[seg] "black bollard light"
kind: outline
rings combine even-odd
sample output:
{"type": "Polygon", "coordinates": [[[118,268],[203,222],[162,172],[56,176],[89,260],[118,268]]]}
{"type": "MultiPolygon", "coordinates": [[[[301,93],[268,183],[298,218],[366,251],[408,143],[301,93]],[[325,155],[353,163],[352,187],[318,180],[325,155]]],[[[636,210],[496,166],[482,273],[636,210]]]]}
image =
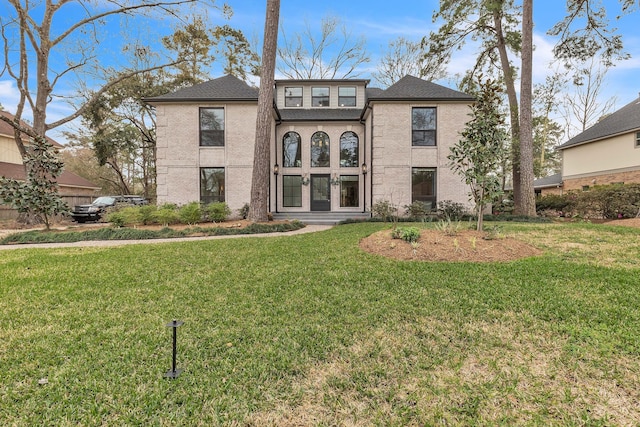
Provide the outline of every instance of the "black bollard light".
{"type": "Polygon", "coordinates": [[[167,378],[172,378],[174,379],[178,377],[182,371],[182,369],[177,369],[176,365],[177,353],[177,328],[183,325],[184,322],[180,321],[174,319],[174,320],[165,326],[173,328],[173,342],[172,365],[172,369],[166,372],[164,376],[167,378]]]}

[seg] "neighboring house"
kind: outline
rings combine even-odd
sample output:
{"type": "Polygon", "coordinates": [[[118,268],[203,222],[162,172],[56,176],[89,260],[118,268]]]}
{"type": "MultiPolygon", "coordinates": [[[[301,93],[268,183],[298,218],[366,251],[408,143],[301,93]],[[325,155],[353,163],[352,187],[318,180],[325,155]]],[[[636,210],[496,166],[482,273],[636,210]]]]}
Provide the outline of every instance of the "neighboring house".
{"type": "MultiPolygon", "coordinates": [[[[640,97],[599,121],[599,122],[557,148],[562,154],[562,174],[560,182],[562,191],[586,190],[595,185],[603,185],[617,183],[640,183],[640,97]]],[[[538,180],[534,185],[540,189],[538,180]]],[[[542,189],[542,194],[548,194],[546,190],[542,189]]]]}
{"type": "MultiPolygon", "coordinates": [[[[25,170],[21,156],[16,144],[14,134],[14,128],[3,120],[0,120],[0,176],[18,180],[26,180],[25,170]]],[[[86,203],[91,202],[92,198],[96,191],[100,189],[97,185],[81,177],[70,172],[64,171],[57,181],[59,188],[59,193],[71,208],[75,204],[86,203]]],[[[0,204],[0,219],[12,218],[17,216],[17,212],[9,206],[0,204]]],[[[52,139],[47,137],[47,140],[56,148],[62,148],[61,145],[52,139]]],[[[0,114],[13,120],[14,116],[6,111],[0,111],[0,114]]],[[[22,126],[29,127],[26,123],[22,122],[22,126]]]]}
{"type": "MultiPolygon", "coordinates": [[[[276,80],[271,137],[270,211],[282,217],[303,218],[307,215],[340,215],[344,217],[368,216],[374,203],[385,200],[401,207],[421,200],[435,208],[438,201],[449,200],[469,205],[467,185],[449,167],[448,155],[468,120],[473,97],[408,75],[386,90],[367,88],[368,80],[356,79],[316,80],[276,80]]],[[[145,100],[157,109],[157,203],[176,203],[225,201],[234,212],[249,202],[254,151],[258,90],[231,76],[226,76],[169,94],[145,100]]]]}

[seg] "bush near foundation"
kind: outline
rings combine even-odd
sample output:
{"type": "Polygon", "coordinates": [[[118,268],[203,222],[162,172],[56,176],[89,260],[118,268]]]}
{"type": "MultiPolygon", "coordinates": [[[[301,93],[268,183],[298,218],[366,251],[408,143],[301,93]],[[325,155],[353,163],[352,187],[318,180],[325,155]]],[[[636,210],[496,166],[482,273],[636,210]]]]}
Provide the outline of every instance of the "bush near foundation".
{"type": "Polygon", "coordinates": [[[640,211],[640,184],[612,184],[604,186],[595,186],[586,191],[574,191],[561,195],[550,195],[539,197],[536,201],[536,207],[539,214],[552,212],[557,216],[611,219],[632,218],[637,216],[640,211]]]}

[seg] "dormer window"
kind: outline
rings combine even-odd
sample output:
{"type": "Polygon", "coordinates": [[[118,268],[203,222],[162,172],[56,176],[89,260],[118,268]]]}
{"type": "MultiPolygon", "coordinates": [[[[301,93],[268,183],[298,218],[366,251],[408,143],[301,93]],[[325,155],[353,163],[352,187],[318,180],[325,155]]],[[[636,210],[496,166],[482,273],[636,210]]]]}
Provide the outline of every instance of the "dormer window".
{"type": "Polygon", "coordinates": [[[330,104],[329,99],[329,87],[313,87],[312,90],[312,107],[329,107],[330,104]]]}
{"type": "Polygon", "coordinates": [[[341,107],[356,107],[356,87],[338,87],[338,105],[341,107]]]}
{"type": "Polygon", "coordinates": [[[285,107],[303,107],[303,87],[285,87],[285,107]]]}

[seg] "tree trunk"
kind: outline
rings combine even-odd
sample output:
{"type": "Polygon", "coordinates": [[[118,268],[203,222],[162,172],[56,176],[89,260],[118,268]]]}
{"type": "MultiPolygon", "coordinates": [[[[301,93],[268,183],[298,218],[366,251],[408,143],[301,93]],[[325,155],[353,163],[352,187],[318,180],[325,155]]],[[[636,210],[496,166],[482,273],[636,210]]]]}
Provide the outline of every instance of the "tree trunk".
{"type": "Polygon", "coordinates": [[[273,94],[275,69],[280,0],[267,0],[263,50],[258,103],[252,180],[250,208],[248,214],[248,220],[255,222],[264,222],[268,220],[269,180],[270,176],[270,144],[273,102],[273,94]]]}
{"type": "Polygon", "coordinates": [[[520,130],[519,109],[518,102],[513,75],[513,70],[509,61],[506,45],[503,32],[501,18],[502,20],[501,12],[494,11],[493,15],[494,19],[494,24],[496,31],[497,45],[507,93],[510,114],[512,165],[512,181],[514,201],[514,213],[519,211],[522,204],[521,191],[520,152],[520,130]]]}
{"type": "Polygon", "coordinates": [[[532,33],[533,25],[532,16],[533,0],[524,0],[523,5],[522,34],[522,68],[520,102],[520,192],[521,202],[520,209],[516,209],[516,213],[528,216],[536,216],[535,203],[535,196],[533,186],[534,175],[533,166],[533,142],[532,119],[532,60],[533,52],[532,33]]]}

